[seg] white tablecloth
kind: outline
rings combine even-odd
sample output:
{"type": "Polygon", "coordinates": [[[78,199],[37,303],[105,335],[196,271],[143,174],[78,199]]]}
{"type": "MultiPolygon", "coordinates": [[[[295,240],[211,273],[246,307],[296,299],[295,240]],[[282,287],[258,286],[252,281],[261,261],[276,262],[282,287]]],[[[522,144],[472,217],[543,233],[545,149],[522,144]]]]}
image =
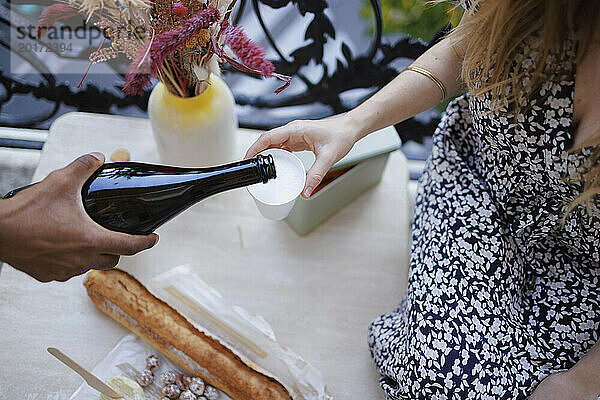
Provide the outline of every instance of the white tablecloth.
{"type": "MultiPolygon", "coordinates": [[[[191,263],[202,278],[234,303],[241,305],[253,314],[262,315],[272,326],[281,341],[320,370],[328,384],[329,392],[337,399],[384,399],[367,347],[367,326],[372,319],[393,309],[401,300],[406,286],[408,250],[407,162],[399,151],[391,155],[381,183],[368,191],[305,237],[298,237],[285,222],[268,221],[261,217],[244,189],[216,195],[193,207],[160,229],[160,242],[156,247],[133,257],[124,257],[119,266],[132,273],[144,283],[158,273],[180,264],[191,263]]],[[[46,346],[58,347],[85,366],[92,369],[128,331],[98,311],[85,294],[81,276],[64,283],[42,284],[9,267],[4,267],[0,275],[0,391],[2,399],[66,399],[80,385],[80,378],[46,353],[46,346]]],[[[134,161],[158,162],[158,158],[148,120],[78,113],[72,113],[58,119],[53,125],[34,178],[38,180],[82,154],[92,151],[102,151],[108,156],[117,148],[128,148],[134,161]]],[[[258,133],[240,130],[240,158],[258,133]]]]}

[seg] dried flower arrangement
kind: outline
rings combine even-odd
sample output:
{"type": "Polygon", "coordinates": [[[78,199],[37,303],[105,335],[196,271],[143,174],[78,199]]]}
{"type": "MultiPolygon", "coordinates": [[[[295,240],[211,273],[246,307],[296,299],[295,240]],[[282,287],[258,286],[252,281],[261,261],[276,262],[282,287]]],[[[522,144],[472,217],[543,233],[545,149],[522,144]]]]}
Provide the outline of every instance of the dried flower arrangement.
{"type": "Polygon", "coordinates": [[[81,14],[103,32],[105,39],[110,40],[110,46],[104,47],[104,40],[96,52],[90,55],[91,64],[108,60],[123,54],[132,61],[126,75],[123,90],[128,94],[140,94],[151,85],[151,77],[155,77],[166,85],[170,92],[182,97],[190,97],[202,93],[207,87],[210,74],[219,71],[220,62],[226,61],[238,70],[280,79],[285,83],[274,92],[279,93],[290,85],[291,77],[276,73],[273,64],[265,58],[265,51],[246,36],[243,30],[230,24],[230,19],[236,0],[71,0],[57,2],[46,9],[40,17],[36,30],[37,36],[42,36],[59,20],[81,14]]]}

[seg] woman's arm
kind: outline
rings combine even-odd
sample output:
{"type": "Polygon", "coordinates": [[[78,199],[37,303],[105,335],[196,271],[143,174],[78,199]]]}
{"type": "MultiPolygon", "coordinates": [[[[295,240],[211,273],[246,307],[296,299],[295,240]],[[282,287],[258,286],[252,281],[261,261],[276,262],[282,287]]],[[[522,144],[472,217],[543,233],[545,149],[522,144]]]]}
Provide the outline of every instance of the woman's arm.
{"type": "MultiPolygon", "coordinates": [[[[361,105],[350,111],[346,115],[356,126],[358,130],[358,140],[370,133],[388,126],[396,124],[432,107],[443,101],[439,87],[428,77],[412,71],[405,71],[361,105]]],[[[461,72],[463,55],[461,51],[452,44],[448,37],[431,48],[411,64],[426,69],[434,75],[445,85],[449,97],[456,95],[462,88],[461,72]]]]}
{"type": "MultiPolygon", "coordinates": [[[[434,106],[442,100],[439,87],[427,77],[412,71],[407,71],[398,75],[395,79],[358,107],[341,116],[319,120],[294,121],[286,125],[264,133],[247,151],[246,157],[249,158],[268,148],[276,147],[292,151],[309,150],[315,153],[316,161],[308,172],[306,185],[303,191],[303,196],[308,197],[334,163],[338,161],[348,153],[356,141],[376,130],[398,123],[434,106]]],[[[449,95],[454,95],[460,90],[461,84],[460,77],[462,61],[461,52],[453,46],[450,39],[446,38],[431,48],[412,64],[430,71],[444,84],[449,95]]]]}

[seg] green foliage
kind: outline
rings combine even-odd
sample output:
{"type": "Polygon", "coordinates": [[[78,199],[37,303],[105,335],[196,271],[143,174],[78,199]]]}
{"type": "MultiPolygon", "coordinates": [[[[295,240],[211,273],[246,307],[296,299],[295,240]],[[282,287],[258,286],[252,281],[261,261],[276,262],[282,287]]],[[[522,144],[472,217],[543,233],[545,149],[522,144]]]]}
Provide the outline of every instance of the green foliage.
{"type": "MultiPolygon", "coordinates": [[[[449,22],[454,26],[459,23],[463,13],[462,9],[449,2],[434,4],[429,3],[427,0],[381,0],[383,19],[383,30],[384,34],[405,34],[413,38],[419,38],[426,42],[430,40],[437,31],[449,22]]],[[[363,0],[363,6],[361,12],[362,16],[367,19],[373,21],[373,11],[369,0],[363,0]]],[[[439,112],[443,112],[451,99],[448,99],[435,107],[439,112]]],[[[369,35],[373,33],[374,26],[370,27],[369,35]]]]}
{"type": "MultiPolygon", "coordinates": [[[[402,33],[407,34],[414,38],[420,38],[428,42],[431,38],[441,27],[450,22],[455,26],[458,22],[462,14],[459,9],[454,9],[454,5],[450,3],[437,4],[432,5],[423,0],[381,0],[383,16],[383,23],[384,33],[402,33]]],[[[373,16],[372,9],[368,0],[363,0],[364,2],[361,13],[364,17],[372,20],[373,16]]]]}

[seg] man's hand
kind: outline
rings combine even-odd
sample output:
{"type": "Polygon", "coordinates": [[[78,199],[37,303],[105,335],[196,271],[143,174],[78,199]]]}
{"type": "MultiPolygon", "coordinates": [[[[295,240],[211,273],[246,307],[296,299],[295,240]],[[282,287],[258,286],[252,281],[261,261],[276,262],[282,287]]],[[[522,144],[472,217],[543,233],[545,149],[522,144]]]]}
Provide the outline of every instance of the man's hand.
{"type": "Polygon", "coordinates": [[[561,372],[552,374],[545,378],[536,388],[534,392],[529,398],[529,400],[598,400],[598,394],[577,379],[569,372],[561,372]]]}
{"type": "Polygon", "coordinates": [[[66,167],[51,173],[41,182],[20,192],[10,199],[0,200],[0,259],[40,281],[45,282],[54,280],[63,281],[92,269],[110,269],[117,265],[120,255],[132,255],[155,245],[159,238],[156,234],[137,236],[109,231],[94,222],[84,210],[81,195],[82,186],[90,175],[104,163],[104,156],[99,153],[92,153],[78,158],[66,167]]]}

